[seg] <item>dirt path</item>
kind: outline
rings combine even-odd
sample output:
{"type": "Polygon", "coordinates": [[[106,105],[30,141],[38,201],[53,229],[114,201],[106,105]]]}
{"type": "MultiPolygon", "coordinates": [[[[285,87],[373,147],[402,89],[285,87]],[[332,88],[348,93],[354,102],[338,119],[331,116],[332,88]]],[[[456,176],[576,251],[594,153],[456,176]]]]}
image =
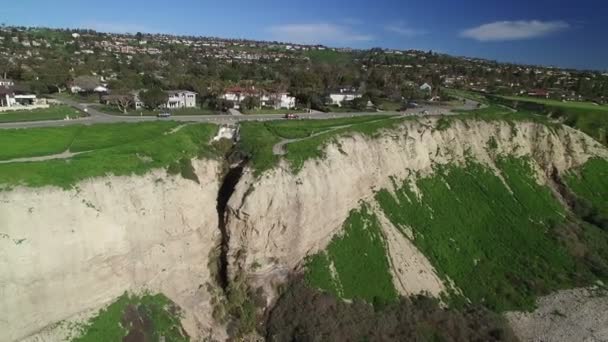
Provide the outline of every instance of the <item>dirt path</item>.
{"type": "Polygon", "coordinates": [[[64,152],[56,154],[43,156],[18,158],[6,160],[0,160],[0,164],[14,163],[27,162],[35,162],[51,160],[56,159],[68,159],[80,154],[89,152],[90,151],[76,152],[71,152],[68,150],[64,151],[64,152]]]}
{"type": "MultiPolygon", "coordinates": [[[[286,154],[285,146],[288,144],[305,140],[336,131],[337,130],[350,127],[355,124],[347,124],[349,125],[333,126],[327,130],[315,133],[303,138],[289,139],[284,139],[279,142],[273,146],[273,154],[275,155],[282,156],[286,154]]],[[[390,118],[365,122],[368,123],[373,123],[381,121],[395,119],[401,116],[396,116],[390,118]]]]}

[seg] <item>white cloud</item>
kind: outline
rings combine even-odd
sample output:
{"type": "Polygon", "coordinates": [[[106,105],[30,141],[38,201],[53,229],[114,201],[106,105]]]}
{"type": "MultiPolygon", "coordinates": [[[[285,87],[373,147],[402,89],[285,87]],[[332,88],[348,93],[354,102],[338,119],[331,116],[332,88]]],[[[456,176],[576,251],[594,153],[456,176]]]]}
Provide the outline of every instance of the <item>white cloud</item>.
{"type": "Polygon", "coordinates": [[[290,24],[274,26],[268,29],[274,40],[289,42],[309,44],[323,44],[334,43],[363,42],[373,40],[373,35],[358,33],[348,26],[329,23],[315,23],[313,24],[290,24]]]}
{"type": "Polygon", "coordinates": [[[501,21],[484,24],[480,26],[462,31],[461,36],[474,39],[482,42],[495,41],[524,40],[541,37],[570,28],[569,24],[563,21],[543,21],[533,20],[529,21],[521,20],[519,21],[501,21]]]}
{"type": "Polygon", "coordinates": [[[389,32],[395,33],[400,35],[408,37],[412,37],[426,34],[429,33],[425,30],[416,29],[406,26],[404,22],[400,22],[385,26],[384,29],[389,32]]]}

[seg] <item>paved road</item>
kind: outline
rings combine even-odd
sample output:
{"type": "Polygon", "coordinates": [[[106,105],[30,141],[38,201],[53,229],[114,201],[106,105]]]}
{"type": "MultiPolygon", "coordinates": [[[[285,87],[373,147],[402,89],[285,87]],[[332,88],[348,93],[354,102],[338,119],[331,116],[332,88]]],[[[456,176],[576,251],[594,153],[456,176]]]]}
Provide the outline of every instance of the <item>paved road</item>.
{"type": "MultiPolygon", "coordinates": [[[[163,119],[151,116],[132,116],[110,115],[97,110],[86,104],[63,98],[56,98],[60,101],[83,112],[87,112],[88,116],[83,118],[70,120],[38,121],[30,122],[4,123],[0,124],[0,129],[21,128],[50,127],[59,127],[80,124],[90,125],[104,123],[113,123],[124,122],[128,123],[163,120],[169,120],[185,122],[203,122],[221,124],[228,124],[243,121],[260,121],[281,119],[282,115],[272,114],[240,115],[207,115],[185,116],[173,116],[168,119],[163,119]]],[[[330,113],[314,112],[298,115],[304,119],[324,119],[341,118],[361,116],[394,114],[389,112],[355,113],[330,113]]],[[[430,115],[438,115],[450,112],[450,108],[438,106],[422,106],[418,108],[408,110],[409,113],[417,113],[425,111],[430,115]]]]}

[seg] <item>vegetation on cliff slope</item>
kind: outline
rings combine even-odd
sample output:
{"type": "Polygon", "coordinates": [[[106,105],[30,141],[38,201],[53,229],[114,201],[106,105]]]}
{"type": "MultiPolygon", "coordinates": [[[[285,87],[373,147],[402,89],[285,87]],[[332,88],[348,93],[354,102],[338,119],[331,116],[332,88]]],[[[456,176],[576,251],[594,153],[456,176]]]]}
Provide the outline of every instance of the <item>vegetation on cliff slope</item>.
{"type": "MultiPolygon", "coordinates": [[[[415,184],[421,196],[416,195],[408,183],[398,185],[399,189],[394,195],[385,190],[377,193],[377,200],[387,216],[397,227],[410,226],[414,233],[414,243],[430,260],[441,276],[452,279],[468,300],[498,311],[534,308],[536,297],[558,289],[574,287],[591,283],[597,274],[584,258],[578,258],[566,244],[560,242],[558,238],[562,225],[566,224],[566,211],[546,186],[539,185],[527,160],[504,157],[497,160],[501,178],[488,169],[471,161],[465,168],[453,166],[437,168],[435,175],[417,180],[415,184]]],[[[591,254],[597,255],[597,250],[591,250],[591,254]]]]}
{"type": "Polygon", "coordinates": [[[389,269],[388,253],[385,241],[377,218],[365,204],[359,209],[351,212],[343,227],[344,235],[335,237],[325,251],[310,257],[307,265],[308,271],[306,279],[310,285],[327,291],[345,299],[359,299],[366,300],[371,303],[383,303],[397,300],[397,293],[394,287],[389,269]]]}
{"type": "Polygon", "coordinates": [[[3,131],[0,137],[0,146],[8,146],[0,152],[0,161],[9,161],[8,163],[0,163],[0,185],[6,186],[23,185],[35,187],[49,185],[69,187],[81,180],[110,174],[119,175],[142,174],[152,169],[167,167],[172,164],[182,165],[181,160],[202,155],[212,156],[212,148],[208,143],[217,130],[217,126],[208,124],[193,124],[182,126],[174,122],[151,122],[135,124],[111,124],[88,126],[73,126],[69,127],[3,131]],[[58,154],[66,151],[81,153],[69,158],[30,162],[11,162],[10,159],[58,154]]]}
{"type": "MultiPolygon", "coordinates": [[[[427,257],[446,283],[452,282],[462,293],[450,289],[446,299],[456,308],[466,303],[484,306],[494,311],[534,309],[536,297],[556,290],[588,285],[598,279],[606,281],[608,274],[608,230],[597,223],[604,217],[608,195],[605,176],[608,161],[593,158],[580,170],[569,175],[568,182],[572,189],[594,214],[597,221],[582,220],[580,215],[563,206],[548,187],[538,184],[530,160],[503,156],[496,159],[497,172],[471,160],[464,166],[437,166],[433,175],[395,185],[396,191],[381,190],[376,195],[376,200],[385,214],[396,227],[410,227],[413,232],[413,242],[427,257]]],[[[335,237],[326,250],[308,258],[305,279],[308,284],[341,298],[365,300],[370,303],[391,302],[397,298],[387,263],[387,253],[377,218],[364,207],[353,211],[344,225],[344,235],[335,237]]]]}
{"type": "Polygon", "coordinates": [[[479,306],[469,308],[465,310],[447,309],[440,306],[437,300],[421,296],[400,299],[383,307],[373,306],[361,300],[354,299],[351,304],[341,300],[330,294],[312,289],[301,281],[296,281],[286,290],[270,313],[266,326],[266,341],[513,341],[517,340],[506,322],[499,316],[479,306]]]}
{"type": "Polygon", "coordinates": [[[189,337],[181,326],[179,308],[162,294],[152,295],[146,294],[141,296],[125,294],[104,309],[100,310],[98,314],[82,326],[76,327],[75,332],[77,336],[72,339],[73,342],[126,341],[189,341],[189,337]]]}

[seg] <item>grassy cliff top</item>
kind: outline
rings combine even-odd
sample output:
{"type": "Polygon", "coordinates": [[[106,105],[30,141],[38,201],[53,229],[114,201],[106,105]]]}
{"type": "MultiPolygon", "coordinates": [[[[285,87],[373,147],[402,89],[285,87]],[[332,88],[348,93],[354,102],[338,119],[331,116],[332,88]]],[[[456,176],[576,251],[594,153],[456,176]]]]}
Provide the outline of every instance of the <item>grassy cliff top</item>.
{"type": "Polygon", "coordinates": [[[195,124],[183,125],[173,122],[152,122],[133,124],[108,124],[88,126],[73,126],[57,128],[46,128],[7,130],[0,135],[0,146],[5,146],[0,153],[0,185],[7,186],[24,185],[34,187],[53,185],[67,188],[84,179],[112,174],[119,175],[142,174],[152,169],[167,167],[185,158],[190,158],[213,153],[209,142],[217,130],[217,126],[208,124],[195,124]],[[56,158],[47,160],[36,160],[35,157],[56,158]]]}

